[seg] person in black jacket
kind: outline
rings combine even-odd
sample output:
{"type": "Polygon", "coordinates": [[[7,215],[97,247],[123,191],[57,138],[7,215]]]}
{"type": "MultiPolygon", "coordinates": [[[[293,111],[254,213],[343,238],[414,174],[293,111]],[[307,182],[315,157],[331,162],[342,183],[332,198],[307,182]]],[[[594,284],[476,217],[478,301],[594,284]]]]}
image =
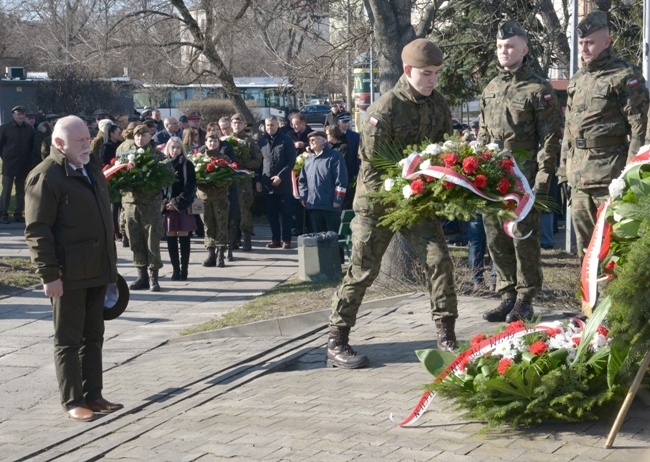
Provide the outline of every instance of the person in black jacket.
{"type": "MultiPolygon", "coordinates": [[[[103,167],[112,165],[113,159],[115,159],[117,147],[123,142],[122,133],[122,129],[118,125],[112,124],[102,124],[104,131],[101,139],[106,140],[102,145],[99,153],[103,167]]],[[[115,239],[120,241],[123,240],[123,236],[120,230],[119,218],[121,210],[121,201],[111,203],[115,239]]]]}
{"type": "Polygon", "coordinates": [[[190,252],[190,243],[189,232],[196,230],[196,223],[194,217],[187,212],[193,202],[196,194],[196,176],[193,162],[187,159],[184,146],[181,139],[174,136],[167,141],[165,148],[165,156],[170,159],[175,173],[175,182],[165,189],[164,226],[167,237],[167,244],[173,271],[171,280],[187,281],[190,252]],[[180,260],[179,257],[179,244],[180,246],[180,260]]]}
{"type": "Polygon", "coordinates": [[[266,246],[270,248],[280,248],[287,249],[291,248],[291,233],[292,211],[293,205],[291,173],[296,159],[296,150],[292,141],[289,137],[278,133],[279,123],[276,117],[272,116],[265,119],[265,133],[258,141],[263,157],[262,167],[258,171],[255,182],[257,192],[261,193],[265,199],[267,214],[272,233],[272,241],[266,246]],[[280,227],[280,214],[282,218],[282,227],[280,227]]]}

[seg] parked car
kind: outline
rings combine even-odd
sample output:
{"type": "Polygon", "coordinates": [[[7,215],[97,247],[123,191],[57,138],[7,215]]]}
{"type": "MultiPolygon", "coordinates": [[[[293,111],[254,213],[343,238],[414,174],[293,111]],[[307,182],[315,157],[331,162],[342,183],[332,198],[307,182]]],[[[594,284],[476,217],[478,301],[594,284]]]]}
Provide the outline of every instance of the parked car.
{"type": "Polygon", "coordinates": [[[325,116],[331,112],[331,107],[326,105],[308,105],[301,108],[300,112],[305,115],[308,124],[312,123],[319,124],[323,124],[325,120],[325,116]]]}

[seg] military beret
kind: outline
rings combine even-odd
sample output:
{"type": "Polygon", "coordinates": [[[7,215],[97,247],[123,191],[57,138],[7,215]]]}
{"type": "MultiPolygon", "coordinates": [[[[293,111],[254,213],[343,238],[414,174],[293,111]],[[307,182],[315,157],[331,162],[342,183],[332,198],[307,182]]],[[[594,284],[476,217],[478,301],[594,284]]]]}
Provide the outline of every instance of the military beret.
{"type": "Polygon", "coordinates": [[[500,23],[497,30],[497,38],[503,40],[516,36],[520,36],[527,37],[527,34],[525,30],[517,21],[511,20],[507,20],[500,23]]]}
{"type": "Polygon", "coordinates": [[[26,108],[23,106],[18,105],[18,106],[13,107],[11,111],[12,113],[15,112],[26,113],[26,108]]]}
{"type": "Polygon", "coordinates": [[[196,111],[195,112],[191,112],[188,116],[188,120],[202,120],[202,117],[200,112],[196,111]]]}
{"type": "Polygon", "coordinates": [[[100,116],[104,115],[107,116],[110,114],[105,110],[101,109],[97,109],[93,114],[93,116],[98,117],[96,116],[100,116]]]}
{"type": "Polygon", "coordinates": [[[187,123],[188,119],[189,118],[185,115],[181,115],[178,120],[179,120],[179,122],[183,123],[187,123]]]}
{"type": "Polygon", "coordinates": [[[230,121],[234,121],[236,120],[241,121],[245,121],[244,117],[239,113],[236,113],[232,115],[230,119],[232,120],[230,121]]]}
{"type": "Polygon", "coordinates": [[[141,133],[150,133],[149,128],[146,126],[148,125],[140,124],[134,128],[132,133],[135,135],[141,133]]]}
{"type": "Polygon", "coordinates": [[[327,138],[327,136],[325,132],[323,131],[313,131],[309,133],[308,138],[320,137],[327,138]]]}
{"type": "Polygon", "coordinates": [[[430,66],[438,66],[442,65],[444,58],[442,51],[436,44],[429,40],[425,39],[416,39],[405,46],[402,51],[401,57],[404,64],[417,68],[422,68],[430,66]]]}
{"type": "Polygon", "coordinates": [[[95,118],[91,116],[85,118],[86,122],[87,122],[91,123],[96,122],[95,118]]]}
{"type": "Polygon", "coordinates": [[[341,112],[336,116],[337,120],[338,120],[342,122],[350,122],[351,120],[351,116],[349,112],[341,112]]]}
{"type": "Polygon", "coordinates": [[[602,11],[592,11],[581,20],[576,29],[578,37],[582,38],[590,35],[598,30],[608,27],[607,13],[602,11]]]}

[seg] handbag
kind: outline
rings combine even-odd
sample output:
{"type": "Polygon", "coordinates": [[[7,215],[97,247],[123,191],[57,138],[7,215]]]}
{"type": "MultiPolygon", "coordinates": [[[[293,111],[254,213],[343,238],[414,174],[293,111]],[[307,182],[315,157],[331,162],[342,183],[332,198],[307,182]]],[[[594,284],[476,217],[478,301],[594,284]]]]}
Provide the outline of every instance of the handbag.
{"type": "Polygon", "coordinates": [[[187,210],[189,215],[198,215],[203,214],[205,209],[204,204],[204,203],[200,198],[196,197],[195,196],[193,203],[189,206],[187,210]]]}

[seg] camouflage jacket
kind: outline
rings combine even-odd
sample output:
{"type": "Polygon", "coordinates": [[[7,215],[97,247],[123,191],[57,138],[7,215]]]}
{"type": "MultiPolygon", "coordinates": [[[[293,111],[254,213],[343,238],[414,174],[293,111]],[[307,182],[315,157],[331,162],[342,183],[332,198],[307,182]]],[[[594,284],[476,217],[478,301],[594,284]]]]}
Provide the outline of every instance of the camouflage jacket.
{"type": "Polygon", "coordinates": [[[428,97],[421,96],[415,97],[405,75],[402,75],[396,85],[383,95],[368,108],[362,125],[361,136],[362,141],[359,155],[361,162],[354,206],[355,211],[370,215],[378,216],[382,214],[382,207],[377,202],[363,199],[365,193],[378,191],[382,183],[381,175],[384,173],[367,161],[375,156],[377,148],[392,146],[403,148],[410,144],[419,144],[426,140],[433,142],[440,142],[444,140],[444,135],[452,133],[451,113],[446,99],[436,90],[428,97]]]}
{"type": "Polygon", "coordinates": [[[635,155],[643,144],[647,125],[648,93],[641,71],[635,66],[621,59],[609,48],[593,61],[587,63],[572,77],[567,90],[568,98],[567,102],[565,127],[560,167],[558,174],[560,182],[568,180],[569,186],[581,189],[605,187],[620,174],[628,159],[635,155]]]}
{"type": "Polygon", "coordinates": [[[522,149],[528,151],[533,155],[520,166],[532,187],[542,192],[547,192],[556,166],[556,161],[560,151],[561,123],[561,110],[554,90],[548,81],[533,71],[526,56],[521,67],[513,72],[499,67],[499,74],[485,88],[480,99],[479,130],[478,140],[484,144],[492,142],[502,142],[505,149],[522,149]]]}
{"type": "Polygon", "coordinates": [[[262,164],[262,154],[257,142],[243,131],[234,135],[241,139],[246,141],[250,149],[250,158],[246,159],[238,159],[238,164],[240,168],[242,168],[254,171],[258,169],[262,164]]]}

